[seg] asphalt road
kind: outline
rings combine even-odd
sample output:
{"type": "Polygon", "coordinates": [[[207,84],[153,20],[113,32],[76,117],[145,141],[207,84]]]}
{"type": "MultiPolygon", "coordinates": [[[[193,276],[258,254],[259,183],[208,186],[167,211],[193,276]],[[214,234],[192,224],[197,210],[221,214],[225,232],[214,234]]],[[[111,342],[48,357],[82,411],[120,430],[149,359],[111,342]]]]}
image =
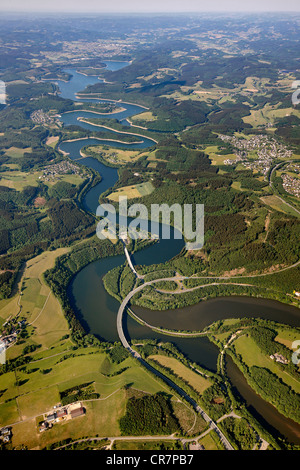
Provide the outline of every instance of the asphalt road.
{"type": "Polygon", "coordinates": [[[137,351],[132,348],[128,342],[124,333],[123,326],[123,318],[124,312],[131,298],[138,292],[147,286],[156,282],[173,280],[176,278],[164,278],[147,282],[146,282],[132,290],[123,300],[119,308],[117,318],[117,329],[120,340],[125,349],[135,358],[148,370],[164,381],[166,383],[179,395],[192,405],[196,412],[200,414],[209,425],[217,434],[227,450],[234,450],[230,443],[216,424],[198,404],[183,390],[171,380],[153,367],[144,360],[137,351]]]}

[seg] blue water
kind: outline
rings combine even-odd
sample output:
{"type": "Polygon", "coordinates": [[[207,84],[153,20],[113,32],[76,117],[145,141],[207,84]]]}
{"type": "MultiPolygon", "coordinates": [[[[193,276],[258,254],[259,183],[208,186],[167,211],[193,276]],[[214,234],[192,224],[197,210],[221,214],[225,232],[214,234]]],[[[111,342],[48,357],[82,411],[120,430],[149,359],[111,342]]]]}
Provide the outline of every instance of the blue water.
{"type": "MultiPolygon", "coordinates": [[[[86,330],[107,341],[114,341],[118,340],[116,325],[116,320],[119,303],[106,293],[101,278],[111,269],[124,263],[126,259],[124,255],[103,259],[90,264],[75,276],[73,281],[68,288],[68,294],[78,316],[86,330]]],[[[151,320],[158,326],[166,320],[166,316],[171,317],[166,326],[170,328],[176,328],[176,324],[182,323],[181,328],[189,327],[189,315],[193,317],[192,323],[195,328],[202,323],[209,324],[217,319],[227,318],[233,316],[259,316],[265,318],[274,319],[274,306],[271,301],[263,299],[251,299],[250,309],[246,313],[245,304],[248,298],[225,299],[219,298],[173,312],[151,312],[151,320]],[[230,309],[225,312],[227,303],[230,309]],[[266,308],[270,306],[270,313],[266,308]]],[[[206,338],[195,338],[191,339],[175,338],[158,334],[139,324],[127,315],[125,329],[128,337],[135,338],[155,338],[162,341],[172,341],[187,357],[203,366],[215,371],[219,349],[206,338]]],[[[102,177],[102,181],[87,193],[84,202],[86,208],[95,213],[97,207],[100,194],[114,185],[118,179],[117,170],[106,166],[92,158],[86,158],[80,162],[98,171],[102,177]]],[[[183,240],[161,240],[156,244],[134,254],[136,264],[143,264],[147,265],[165,262],[181,251],[183,244],[183,240]]],[[[274,419],[271,405],[262,400],[261,411],[261,416],[270,411],[265,421],[288,438],[292,442],[299,442],[299,425],[282,417],[274,419]]],[[[75,99],[75,92],[82,90],[88,85],[99,81],[98,77],[86,77],[73,70],[68,70],[73,74],[73,78],[68,83],[60,82],[62,97],[75,99]]],[[[80,158],[80,149],[87,145],[99,145],[99,141],[95,139],[82,140],[76,142],[62,143],[59,147],[68,153],[73,160],[80,158]]],[[[299,318],[294,307],[282,306],[278,303],[278,321],[284,322],[289,319],[288,314],[299,318]]],[[[123,123],[129,124],[126,118],[143,110],[137,105],[129,105],[119,102],[127,110],[119,114],[118,119],[124,119],[123,123]]],[[[77,116],[84,116],[82,112],[63,114],[62,119],[65,125],[75,124],[85,127],[83,123],[77,121],[77,116]]],[[[243,377],[238,370],[238,379],[229,374],[235,385],[243,396],[243,392],[239,385],[239,379],[243,377]]],[[[113,70],[120,69],[124,64],[113,62],[107,65],[113,70]]],[[[250,406],[254,393],[251,389],[245,399],[250,406]]],[[[149,143],[145,139],[142,144],[134,144],[136,148],[146,148],[149,143]]],[[[122,148],[133,148],[133,145],[123,144],[122,148]]],[[[142,317],[143,309],[138,309],[142,317]]],[[[252,403],[257,406],[257,399],[252,403]]]]}
{"type": "MultiPolygon", "coordinates": [[[[77,101],[76,93],[83,92],[86,87],[98,83],[103,83],[104,80],[96,76],[86,76],[76,71],[81,69],[79,68],[76,69],[72,68],[68,68],[63,70],[73,77],[67,82],[60,80],[54,82],[59,86],[61,97],[71,99],[77,101]]],[[[131,64],[128,62],[105,61],[107,66],[107,70],[112,71],[119,70],[131,64]]]]}

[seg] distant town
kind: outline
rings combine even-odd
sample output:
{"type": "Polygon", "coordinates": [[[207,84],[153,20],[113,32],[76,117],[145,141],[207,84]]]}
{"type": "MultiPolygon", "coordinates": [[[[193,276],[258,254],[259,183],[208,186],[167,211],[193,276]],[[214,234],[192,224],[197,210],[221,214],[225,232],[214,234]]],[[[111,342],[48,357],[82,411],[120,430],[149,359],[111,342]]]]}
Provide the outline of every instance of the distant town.
{"type": "Polygon", "coordinates": [[[78,175],[82,173],[82,169],[77,165],[67,160],[63,160],[65,161],[59,162],[60,163],[50,165],[44,168],[43,173],[44,174],[38,178],[43,179],[46,181],[50,181],[54,179],[59,175],[66,174],[74,174],[78,175]]]}
{"type": "Polygon", "coordinates": [[[231,144],[235,149],[233,153],[236,155],[237,159],[228,159],[224,161],[224,165],[232,165],[239,162],[244,166],[253,170],[255,170],[267,176],[267,174],[276,159],[285,159],[287,160],[292,157],[293,152],[273,138],[265,135],[256,135],[252,136],[248,139],[241,139],[235,136],[219,135],[220,139],[231,144]],[[253,161],[250,154],[254,152],[258,155],[253,161]]]}
{"type": "Polygon", "coordinates": [[[55,124],[61,127],[61,123],[57,118],[57,116],[51,116],[47,113],[42,110],[44,109],[40,109],[32,112],[30,116],[31,119],[34,123],[44,125],[51,125],[55,124]]]}
{"type": "Polygon", "coordinates": [[[285,167],[285,171],[281,176],[283,183],[283,187],[285,191],[299,198],[300,198],[300,164],[295,163],[291,163],[285,167]],[[294,176],[290,174],[286,173],[287,172],[288,172],[296,174],[298,176],[294,176]]]}

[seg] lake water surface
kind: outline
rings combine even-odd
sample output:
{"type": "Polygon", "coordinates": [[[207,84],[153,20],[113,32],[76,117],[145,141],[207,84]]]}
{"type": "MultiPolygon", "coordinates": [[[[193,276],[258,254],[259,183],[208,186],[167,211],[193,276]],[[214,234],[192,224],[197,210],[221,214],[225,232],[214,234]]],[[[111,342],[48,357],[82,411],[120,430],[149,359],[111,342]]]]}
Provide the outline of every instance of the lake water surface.
{"type": "MultiPolygon", "coordinates": [[[[182,309],[160,312],[152,311],[137,307],[133,309],[139,316],[153,325],[176,329],[194,330],[201,329],[217,320],[229,318],[254,317],[264,318],[299,327],[300,323],[300,310],[271,300],[242,297],[224,297],[210,300],[182,309]]],[[[116,320],[119,303],[109,295],[104,288],[102,278],[111,269],[124,263],[125,255],[100,260],[90,264],[77,274],[69,286],[68,293],[79,318],[88,331],[109,342],[118,340],[116,320]]],[[[256,395],[250,387],[245,385],[245,379],[236,366],[228,361],[227,370],[233,384],[244,399],[256,410],[258,418],[276,434],[281,434],[292,442],[300,443],[300,426],[282,415],[273,407],[256,395]]],[[[127,316],[127,322],[125,329],[129,338],[155,338],[172,342],[190,359],[215,372],[219,349],[206,338],[177,338],[155,333],[127,316]]],[[[102,181],[88,192],[84,200],[84,206],[95,214],[100,194],[114,185],[118,179],[117,169],[106,166],[93,158],[86,158],[79,162],[98,171],[102,177],[102,181]]],[[[149,265],[167,261],[179,253],[184,244],[182,240],[160,240],[160,242],[134,254],[135,264],[149,265]]],[[[74,76],[68,83],[59,81],[61,95],[66,98],[76,99],[76,93],[83,90],[87,85],[99,82],[98,77],[87,77],[71,69],[67,69],[74,76]]],[[[100,144],[99,140],[91,139],[63,143],[59,146],[74,160],[80,159],[80,150],[83,146],[100,144]]],[[[78,117],[89,116],[77,110],[75,113],[66,113],[61,117],[65,125],[76,124],[86,128],[98,130],[99,128],[77,121],[78,117]]],[[[126,109],[117,115],[112,116],[118,119],[125,119],[144,110],[141,107],[119,102],[120,106],[126,109]]],[[[150,139],[142,138],[143,142],[138,144],[117,144],[109,143],[109,145],[127,148],[146,148],[154,144],[150,139]]],[[[110,61],[109,67],[117,69],[127,65],[110,61]]],[[[107,140],[102,142],[108,144],[107,140]]]]}

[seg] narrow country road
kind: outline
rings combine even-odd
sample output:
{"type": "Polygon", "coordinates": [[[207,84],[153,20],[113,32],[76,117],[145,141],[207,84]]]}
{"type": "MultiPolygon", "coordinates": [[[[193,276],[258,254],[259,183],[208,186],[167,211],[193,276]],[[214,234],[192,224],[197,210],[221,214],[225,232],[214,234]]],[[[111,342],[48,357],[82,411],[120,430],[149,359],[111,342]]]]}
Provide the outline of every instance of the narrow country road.
{"type": "MultiPolygon", "coordinates": [[[[119,308],[117,318],[117,329],[120,340],[125,349],[147,369],[161,379],[177,392],[182,397],[191,404],[195,411],[202,416],[212,429],[214,429],[227,450],[233,450],[232,446],[217,425],[194,400],[182,389],[166,376],[154,368],[143,359],[138,352],[134,350],[128,342],[124,333],[123,326],[124,313],[132,297],[146,287],[161,281],[176,281],[188,279],[205,279],[224,280],[242,278],[250,278],[261,277],[274,274],[273,271],[268,273],[255,274],[244,276],[192,276],[188,277],[184,276],[176,276],[168,278],[161,278],[146,282],[134,288],[123,300],[119,308]]],[[[222,283],[214,282],[210,284],[201,285],[190,288],[186,288],[175,291],[166,292],[164,293],[176,294],[188,292],[211,285],[224,284],[222,283]]],[[[143,280],[144,276],[138,274],[133,264],[127,249],[124,245],[125,256],[132,271],[138,280],[143,280]]],[[[284,163],[282,162],[273,167],[269,175],[269,185],[275,195],[275,190],[272,181],[272,177],[275,171],[284,163]]],[[[282,272],[297,267],[300,263],[300,259],[291,266],[284,267],[275,272],[282,272]]],[[[300,215],[300,211],[285,201],[280,196],[276,195],[280,200],[294,210],[300,215]]],[[[235,285],[253,286],[251,284],[229,283],[235,285]]],[[[145,326],[152,327],[144,322],[145,326]]],[[[221,354],[221,362],[223,358],[223,354],[221,354]]]]}

